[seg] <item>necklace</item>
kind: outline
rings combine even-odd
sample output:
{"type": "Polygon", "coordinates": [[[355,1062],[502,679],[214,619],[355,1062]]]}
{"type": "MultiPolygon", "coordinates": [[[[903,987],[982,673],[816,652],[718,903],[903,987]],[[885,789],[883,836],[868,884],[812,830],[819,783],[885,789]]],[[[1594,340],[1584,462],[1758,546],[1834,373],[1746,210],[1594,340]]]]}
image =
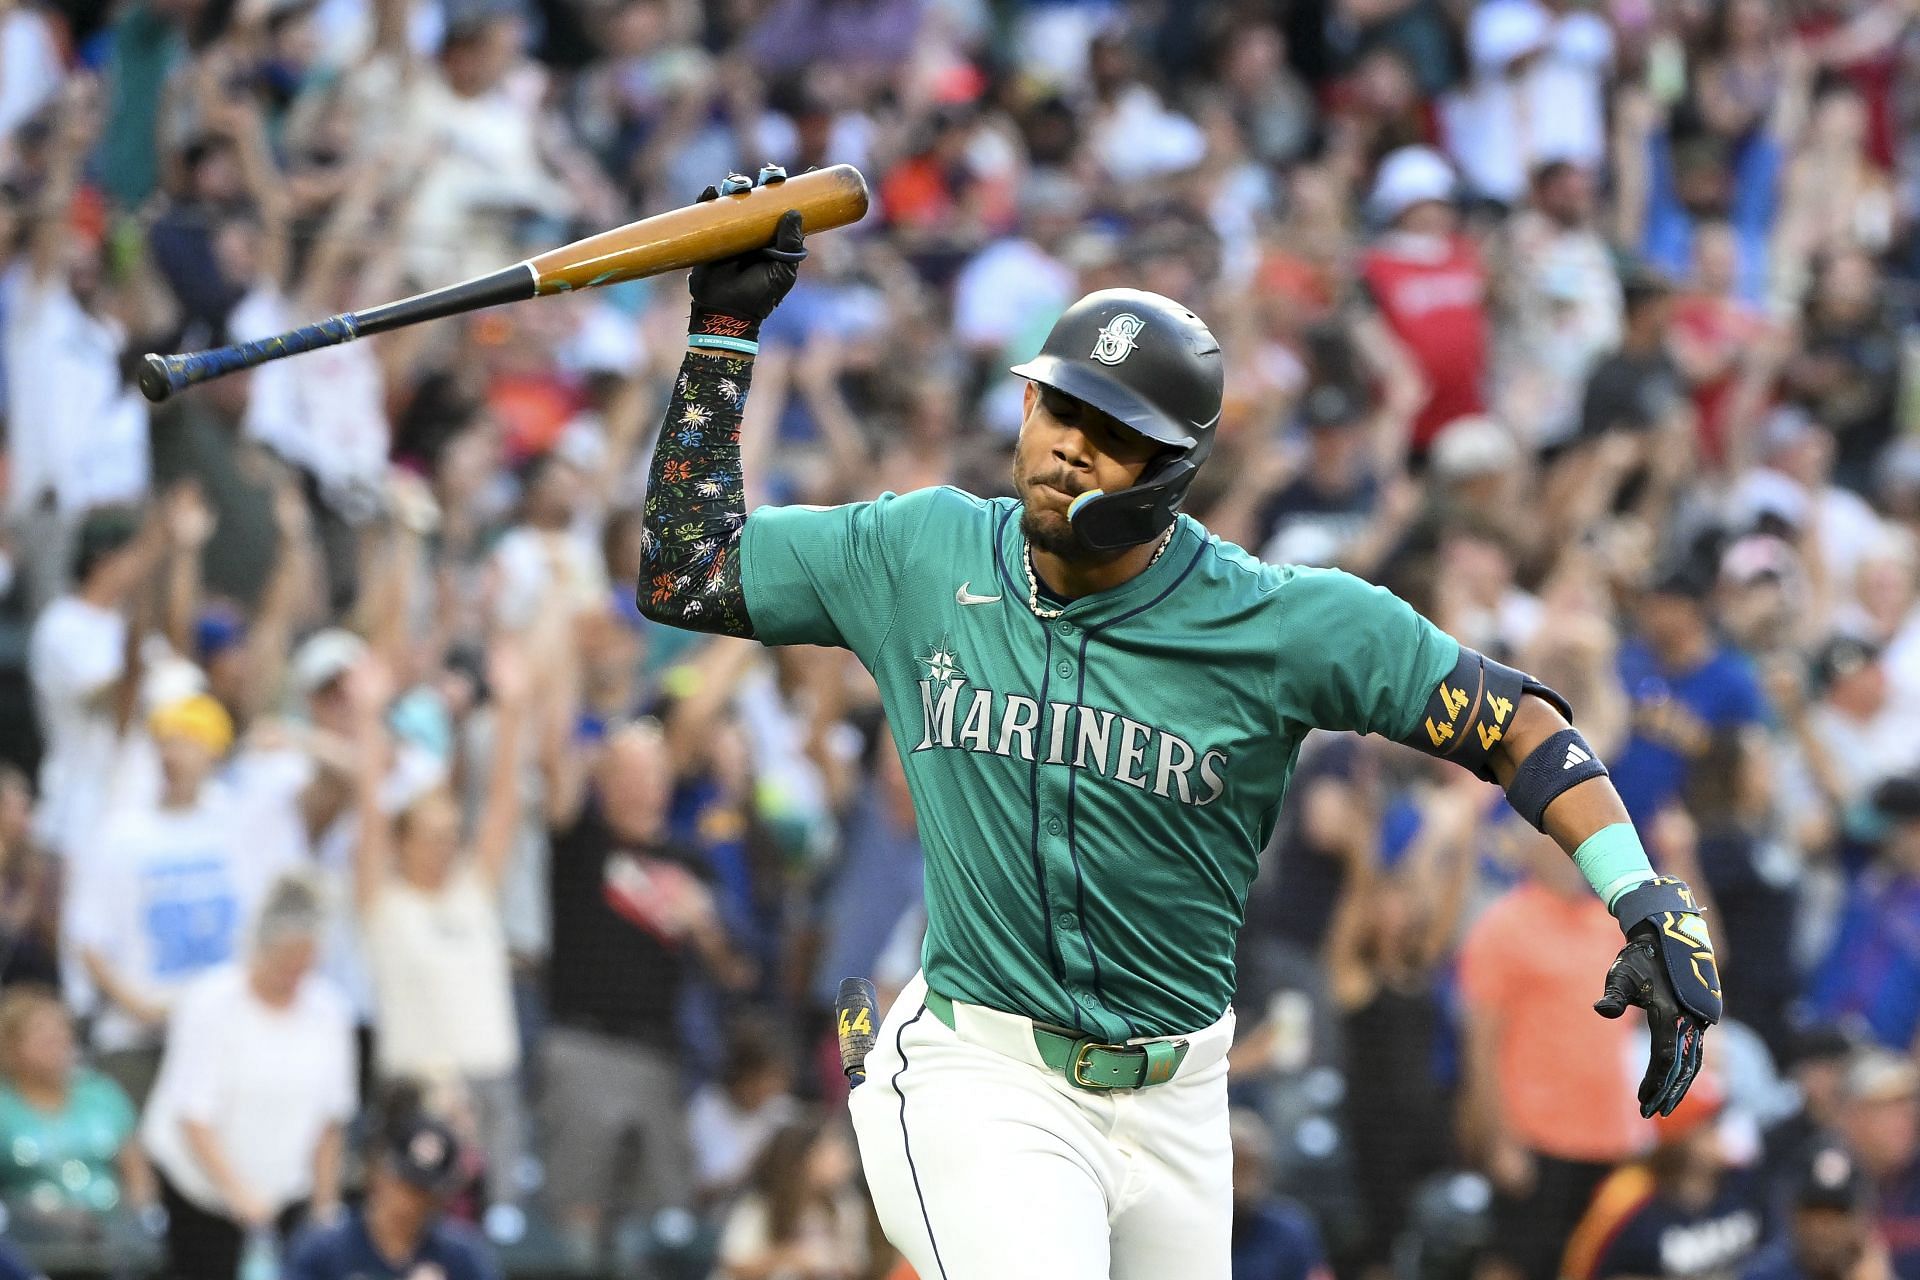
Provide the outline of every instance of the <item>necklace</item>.
{"type": "MultiPolygon", "coordinates": [[[[1029,593],[1028,602],[1031,612],[1040,620],[1054,620],[1062,615],[1064,608],[1044,608],[1040,602],[1038,583],[1033,564],[1031,545],[1023,540],[1023,560],[1029,593]]],[[[1177,524],[1168,526],[1145,569],[1151,569],[1168,547],[1177,524]]]]}

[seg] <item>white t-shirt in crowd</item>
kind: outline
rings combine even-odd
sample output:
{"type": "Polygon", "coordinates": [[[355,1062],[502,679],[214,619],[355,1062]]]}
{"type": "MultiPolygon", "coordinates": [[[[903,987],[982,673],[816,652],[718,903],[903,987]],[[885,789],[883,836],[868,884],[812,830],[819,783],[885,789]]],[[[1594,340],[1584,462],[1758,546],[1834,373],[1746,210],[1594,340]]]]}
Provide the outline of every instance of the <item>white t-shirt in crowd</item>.
{"type": "Polygon", "coordinates": [[[996,353],[1034,332],[1043,332],[1074,297],[1076,280],[1073,272],[1034,243],[1022,237],[1006,237],[987,246],[964,266],[955,280],[954,311],[954,334],[969,347],[996,353]]]}
{"type": "MultiPolygon", "coordinates": [[[[181,810],[152,806],[118,808],[99,829],[95,849],[73,864],[69,891],[73,900],[69,915],[75,946],[97,952],[105,963],[146,998],[164,1002],[174,1000],[191,980],[233,959],[242,949],[252,915],[272,878],[287,868],[283,853],[256,845],[255,836],[272,823],[270,798],[243,794],[218,782],[208,782],[197,804],[181,810]]],[[[157,1032],[116,1008],[103,1006],[92,1027],[95,1048],[111,1051],[155,1043],[157,1032]]]]}
{"type": "MultiPolygon", "coordinates": [[[[314,843],[314,859],[327,884],[331,912],[322,942],[321,971],[345,993],[360,1022],[371,1023],[375,1007],[373,985],[366,958],[352,890],[353,857],[359,830],[358,815],[350,808],[335,819],[314,843]]],[[[401,742],[380,792],[382,812],[395,816],[427,792],[445,783],[447,776],[446,764],[438,756],[412,743],[401,742]]]]}
{"type": "Polygon", "coordinates": [[[353,1022],[344,996],[321,976],[307,976],[288,1008],[270,1008],[254,994],[243,966],[233,963],[203,975],[183,995],[170,1020],[161,1070],[141,1127],[142,1144],[157,1167],[186,1198],[211,1213],[224,1213],[223,1199],[187,1145],[181,1122],[188,1119],[209,1126],[236,1178],[279,1211],[311,1194],[315,1155],[327,1127],[350,1120],[357,1103],[353,1022]]]}
{"type": "MultiPolygon", "coordinates": [[[[812,1266],[778,1267],[767,1273],[767,1280],[800,1280],[825,1270],[857,1275],[868,1263],[868,1249],[865,1214],[857,1196],[845,1190],[834,1197],[832,1213],[817,1205],[806,1206],[799,1216],[795,1239],[786,1244],[814,1262],[812,1266]]],[[[727,1216],[719,1245],[719,1261],[727,1268],[747,1268],[763,1260],[774,1247],[768,1203],[758,1193],[750,1193],[739,1200],[727,1216]]]]}
{"type": "MultiPolygon", "coordinates": [[[[248,434],[314,476],[335,507],[345,506],[347,494],[376,495],[385,481],[390,440],[383,373],[373,348],[366,343],[349,343],[308,352],[301,360],[269,363],[252,372],[244,425],[248,434]]],[[[233,310],[228,325],[237,340],[258,339],[282,332],[300,322],[278,289],[262,286],[248,293],[233,310]]]]}
{"type": "Polygon", "coordinates": [[[127,622],[117,610],[99,607],[74,594],[57,598],[43,610],[30,633],[28,666],[46,746],[40,769],[41,800],[37,816],[40,837],[61,856],[72,856],[105,807],[118,741],[113,709],[103,704],[102,696],[125,671],[127,622]]]}
{"type": "Polygon", "coordinates": [[[437,892],[426,892],[395,876],[380,889],[366,915],[364,935],[376,999],[376,1042],[381,1073],[393,1078],[430,1079],[451,1073],[467,1079],[498,1077],[511,1072],[519,1062],[519,1042],[513,1010],[507,943],[496,899],[476,867],[462,862],[437,892]]]}
{"type": "Polygon", "coordinates": [[[17,514],[33,509],[48,492],[62,512],[79,512],[96,505],[138,500],[148,489],[150,470],[147,403],[122,377],[118,360],[126,338],[119,323],[84,310],[63,277],[36,283],[24,262],[7,275],[4,342],[9,439],[9,509],[17,514]]]}
{"type": "Polygon", "coordinates": [[[736,1186],[745,1176],[767,1141],[780,1129],[799,1116],[799,1103],[787,1094],[777,1095],[752,1112],[739,1109],[721,1085],[707,1084],[696,1091],[689,1104],[688,1131],[694,1157],[696,1180],[701,1187],[736,1186]]]}
{"type": "Polygon", "coordinates": [[[64,58],[48,17],[32,7],[15,7],[0,17],[0,136],[9,135],[55,96],[64,77],[64,58]]]}

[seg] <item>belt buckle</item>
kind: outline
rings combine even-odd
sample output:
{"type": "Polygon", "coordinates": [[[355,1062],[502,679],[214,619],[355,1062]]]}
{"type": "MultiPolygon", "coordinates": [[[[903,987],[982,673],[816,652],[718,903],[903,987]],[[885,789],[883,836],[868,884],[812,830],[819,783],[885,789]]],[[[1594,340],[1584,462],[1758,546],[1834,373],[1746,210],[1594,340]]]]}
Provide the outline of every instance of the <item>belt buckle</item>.
{"type": "Polygon", "coordinates": [[[1109,1091],[1121,1087],[1087,1079],[1083,1075],[1087,1059],[1093,1051],[1104,1049],[1126,1052],[1134,1046],[1108,1044],[1094,1040],[1089,1037],[1077,1041],[1068,1064],[1068,1079],[1077,1087],[1092,1091],[1109,1091]]]}

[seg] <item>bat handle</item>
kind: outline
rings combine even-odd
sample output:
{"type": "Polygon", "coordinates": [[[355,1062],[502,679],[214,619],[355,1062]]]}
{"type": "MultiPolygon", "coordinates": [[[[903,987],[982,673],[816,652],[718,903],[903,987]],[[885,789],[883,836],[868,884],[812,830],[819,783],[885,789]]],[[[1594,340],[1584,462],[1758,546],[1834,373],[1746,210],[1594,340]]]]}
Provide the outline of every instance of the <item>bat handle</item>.
{"type": "Polygon", "coordinates": [[[354,340],[360,334],[353,314],[336,315],[276,336],[190,353],[166,355],[147,354],[137,376],[140,389],[148,400],[157,403],[198,383],[283,357],[354,340]]]}
{"type": "Polygon", "coordinates": [[[836,1030],[843,1071],[852,1086],[856,1087],[866,1079],[865,1062],[874,1042],[878,1016],[876,991],[872,982],[862,977],[847,977],[841,982],[836,999],[836,1030]]]}

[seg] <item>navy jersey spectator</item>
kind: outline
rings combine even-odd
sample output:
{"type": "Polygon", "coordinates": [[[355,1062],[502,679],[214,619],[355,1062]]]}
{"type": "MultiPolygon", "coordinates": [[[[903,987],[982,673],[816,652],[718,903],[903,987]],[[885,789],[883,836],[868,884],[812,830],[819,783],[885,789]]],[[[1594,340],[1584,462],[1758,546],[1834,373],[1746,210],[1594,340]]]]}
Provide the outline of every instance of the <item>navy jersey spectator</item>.
{"type": "Polygon", "coordinates": [[[406,1280],[426,1274],[444,1280],[496,1280],[500,1273],[484,1241],[469,1228],[445,1218],[446,1199],[463,1183],[460,1145],[450,1128],[435,1120],[417,1115],[390,1123],[377,1156],[369,1165],[366,1202],[336,1223],[309,1228],[292,1242],[282,1280],[406,1280]]]}

